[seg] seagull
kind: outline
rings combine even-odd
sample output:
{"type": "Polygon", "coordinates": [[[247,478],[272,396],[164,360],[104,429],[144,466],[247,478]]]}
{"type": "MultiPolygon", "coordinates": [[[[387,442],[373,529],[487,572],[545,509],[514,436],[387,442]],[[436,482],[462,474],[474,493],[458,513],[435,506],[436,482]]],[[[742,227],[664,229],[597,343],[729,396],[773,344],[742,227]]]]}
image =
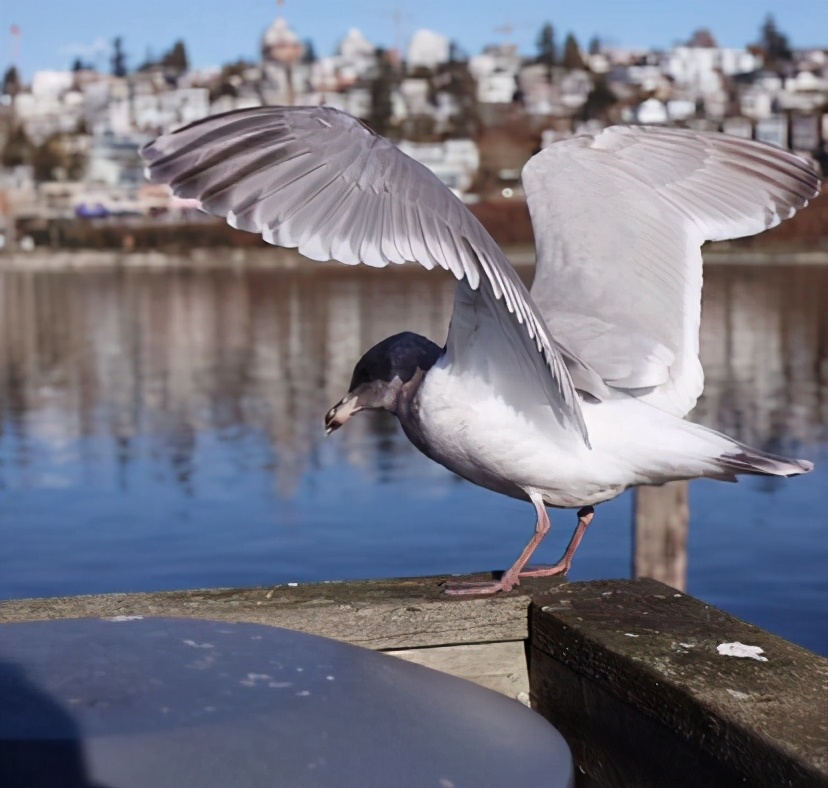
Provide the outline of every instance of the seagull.
{"type": "Polygon", "coordinates": [[[425,455],[471,483],[534,505],[535,532],[515,562],[498,580],[448,585],[446,592],[457,595],[508,592],[525,577],[566,573],[598,505],[631,487],[702,477],[734,482],[740,474],[793,476],[811,471],[813,463],[771,455],[685,418],[704,388],[699,353],[703,243],[752,235],[779,224],[819,193],[819,178],[803,160],[781,149],[720,134],[659,127],[615,126],[555,143],[530,159],[521,173],[538,249],[534,282],[528,291],[501,249],[460,199],[431,172],[357,119],[332,107],[270,107],[234,111],[210,117],[155,139],[141,150],[150,182],[168,184],[176,196],[200,200],[203,211],[226,218],[234,228],[259,233],[270,244],[295,248],[308,259],[378,267],[411,263],[449,270],[457,280],[453,311],[445,347],[409,331],[389,337],[368,350],[356,364],[347,394],[324,416],[327,435],[364,409],[383,409],[396,415],[407,438],[425,455]],[[561,560],[553,566],[529,567],[530,557],[551,527],[547,507],[579,509],[577,526],[561,560]]]}

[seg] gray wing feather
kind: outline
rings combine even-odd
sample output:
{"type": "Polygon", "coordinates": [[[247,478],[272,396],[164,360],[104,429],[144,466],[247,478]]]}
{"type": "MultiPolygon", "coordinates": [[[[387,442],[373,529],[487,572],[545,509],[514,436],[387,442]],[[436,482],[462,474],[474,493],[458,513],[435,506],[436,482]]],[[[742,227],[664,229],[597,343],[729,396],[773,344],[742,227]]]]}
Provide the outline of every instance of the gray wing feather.
{"type": "Polygon", "coordinates": [[[264,107],[213,116],[155,140],[142,150],[148,178],[154,183],[168,183],[178,196],[200,199],[204,211],[226,217],[233,227],[261,234],[268,243],[296,248],[308,258],[379,267],[414,262],[428,268],[443,267],[475,291],[485,279],[500,306],[504,305],[524,330],[545,361],[546,375],[542,383],[553,408],[588,440],[571,371],[579,385],[600,394],[604,386],[599,377],[570,351],[554,342],[540,313],[507,258],[461,201],[423,166],[349,115],[327,107],[264,107]]]}
{"type": "Polygon", "coordinates": [[[552,146],[531,159],[522,172],[538,248],[538,265],[531,293],[556,339],[575,351],[614,388],[638,390],[639,395],[665,410],[682,416],[692,408],[704,385],[698,354],[702,269],[701,244],[708,240],[729,239],[758,233],[789,217],[818,193],[819,179],[803,161],[786,151],[718,134],[649,127],[611,127],[595,135],[582,135],[552,146]]]}

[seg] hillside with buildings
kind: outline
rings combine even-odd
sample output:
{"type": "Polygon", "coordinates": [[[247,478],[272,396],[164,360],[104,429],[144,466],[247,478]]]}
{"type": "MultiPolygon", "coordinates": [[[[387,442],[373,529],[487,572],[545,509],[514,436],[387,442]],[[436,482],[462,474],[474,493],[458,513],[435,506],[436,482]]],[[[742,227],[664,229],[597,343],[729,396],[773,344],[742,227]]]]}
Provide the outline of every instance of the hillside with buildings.
{"type": "MultiPolygon", "coordinates": [[[[242,61],[207,70],[190,68],[183,40],[159,58],[127,71],[122,39],[114,39],[110,74],[77,60],[70,72],[40,71],[24,84],[13,65],[6,70],[0,92],[0,235],[6,248],[21,240],[24,248],[42,244],[70,246],[145,245],[163,241],[163,227],[203,222],[199,237],[215,243],[233,243],[234,234],[218,229],[189,202],[175,199],[164,189],[144,183],[138,150],[156,135],[213,114],[262,105],[331,105],[353,114],[427,166],[474,209],[502,242],[530,240],[519,177],[523,164],[537,150],[563,138],[614,123],[660,124],[719,131],[788,148],[812,158],[815,167],[828,167],[828,48],[794,51],[770,18],[759,32],[757,43],[738,49],[720,47],[709,30],[698,30],[684,44],[657,51],[634,51],[605,46],[595,39],[584,50],[570,34],[562,41],[550,24],[538,31],[538,53],[526,58],[510,43],[498,43],[470,56],[438,32],[418,29],[403,52],[378,48],[356,28],[345,32],[334,55],[321,56],[280,17],[264,28],[255,62],[242,61]],[[154,232],[147,236],[146,217],[153,217],[154,232]]],[[[805,236],[820,237],[828,220],[805,226],[805,236]]]]}

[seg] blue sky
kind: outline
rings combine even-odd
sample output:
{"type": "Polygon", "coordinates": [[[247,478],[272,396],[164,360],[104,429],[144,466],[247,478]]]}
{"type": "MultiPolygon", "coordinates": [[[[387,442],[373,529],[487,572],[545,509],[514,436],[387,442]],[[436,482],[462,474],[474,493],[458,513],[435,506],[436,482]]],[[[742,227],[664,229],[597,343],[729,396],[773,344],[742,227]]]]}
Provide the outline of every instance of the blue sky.
{"type": "MultiPolygon", "coordinates": [[[[828,46],[828,0],[552,0],[292,0],[284,0],[283,12],[299,37],[313,39],[318,54],[330,54],[348,27],[359,27],[373,43],[392,48],[398,36],[405,43],[412,32],[421,27],[444,33],[473,55],[487,42],[513,40],[525,54],[534,53],[537,31],[546,19],[552,22],[560,36],[570,29],[584,46],[593,35],[620,46],[666,47],[687,39],[696,28],[708,26],[723,46],[742,46],[757,39],[759,26],[770,12],[795,46],[828,46]],[[514,27],[510,38],[495,30],[505,25],[514,27]],[[395,23],[395,8],[400,22],[395,23]]],[[[274,0],[7,0],[0,0],[0,64],[4,69],[14,56],[10,28],[15,23],[21,30],[18,64],[27,80],[36,69],[66,69],[77,55],[108,68],[109,43],[115,35],[122,35],[131,66],[143,61],[148,51],[158,56],[178,38],[185,40],[192,63],[197,66],[219,65],[239,57],[256,58],[260,35],[279,12],[274,0]]]]}

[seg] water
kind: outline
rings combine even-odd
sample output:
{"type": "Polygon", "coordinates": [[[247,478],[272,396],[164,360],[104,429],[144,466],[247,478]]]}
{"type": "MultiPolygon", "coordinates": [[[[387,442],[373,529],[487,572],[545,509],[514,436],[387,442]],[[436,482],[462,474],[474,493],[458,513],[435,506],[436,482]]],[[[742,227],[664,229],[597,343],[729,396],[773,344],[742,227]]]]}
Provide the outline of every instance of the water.
{"type": "MultiPolygon", "coordinates": [[[[345,393],[354,362],[374,341],[407,328],[443,341],[452,304],[453,283],[442,275],[407,269],[383,271],[306,266],[287,271],[221,268],[0,271],[0,598],[265,584],[333,579],[456,573],[504,568],[512,562],[532,532],[532,507],[464,483],[414,450],[390,416],[363,413],[330,438],[323,437],[322,416],[345,393]]],[[[823,654],[828,652],[828,267],[708,267],[701,347],[708,385],[694,417],[757,446],[816,461],[814,473],[794,480],[747,479],[736,485],[702,481],[691,483],[686,586],[690,593],[823,654]]],[[[633,496],[627,494],[599,508],[570,573],[575,580],[632,576],[634,555],[633,496]]],[[[539,564],[557,560],[575,523],[574,513],[553,511],[553,533],[536,554],[539,564]]]]}

